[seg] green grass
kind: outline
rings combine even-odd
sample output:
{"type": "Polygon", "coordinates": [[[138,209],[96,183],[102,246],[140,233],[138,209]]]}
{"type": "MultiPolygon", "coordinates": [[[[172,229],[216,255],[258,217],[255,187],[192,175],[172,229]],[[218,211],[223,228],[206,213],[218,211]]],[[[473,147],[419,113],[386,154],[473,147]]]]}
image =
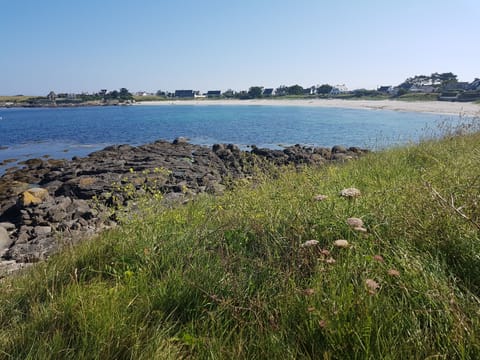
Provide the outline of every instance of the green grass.
{"type": "Polygon", "coordinates": [[[480,213],[478,205],[480,198],[480,133],[463,136],[451,135],[440,141],[432,141],[370,155],[354,162],[315,169],[280,169],[256,183],[239,183],[234,190],[219,198],[201,196],[185,206],[167,210],[150,203],[144,206],[145,212],[122,226],[36,266],[24,275],[3,280],[0,293],[0,359],[172,359],[187,358],[210,359],[426,359],[478,359],[480,355],[480,213]],[[345,220],[350,217],[362,217],[368,232],[364,234],[350,229],[345,220]],[[341,189],[353,186],[363,191],[360,199],[348,200],[338,196],[341,189]],[[351,244],[348,249],[334,248],[333,241],[345,238],[351,244]],[[299,246],[309,239],[319,240],[319,246],[308,248],[299,246]],[[379,289],[368,289],[367,279],[377,281],[379,289]],[[314,201],[316,194],[329,195],[326,201],[314,201]],[[330,255],[322,255],[319,249],[330,250],[330,255]],[[388,275],[391,270],[398,270],[399,276],[388,275]]]}
{"type": "Polygon", "coordinates": [[[165,101],[170,100],[164,96],[148,95],[146,96],[133,96],[133,99],[136,101],[165,101]]]}
{"type": "Polygon", "coordinates": [[[30,100],[32,100],[37,98],[39,97],[33,96],[26,96],[21,95],[17,96],[0,96],[0,103],[9,102],[17,102],[21,103],[23,102],[27,102],[30,100]]]}
{"type": "Polygon", "coordinates": [[[398,100],[407,101],[437,101],[438,99],[438,94],[436,93],[424,94],[426,93],[408,93],[403,95],[402,95],[397,98],[398,100]]]}

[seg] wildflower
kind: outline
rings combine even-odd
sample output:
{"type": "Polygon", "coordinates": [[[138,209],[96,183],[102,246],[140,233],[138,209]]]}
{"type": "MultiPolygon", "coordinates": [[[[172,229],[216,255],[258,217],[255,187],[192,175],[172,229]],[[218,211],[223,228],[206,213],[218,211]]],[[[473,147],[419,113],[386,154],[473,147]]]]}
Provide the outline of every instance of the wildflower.
{"type": "Polygon", "coordinates": [[[359,232],[366,233],[367,231],[367,229],[363,227],[354,227],[353,230],[359,232]]]}
{"type": "Polygon", "coordinates": [[[321,195],[316,195],[314,198],[315,201],[323,201],[329,198],[327,197],[329,196],[325,195],[319,194],[321,195]]]}
{"type": "Polygon", "coordinates": [[[307,310],[309,312],[314,312],[316,310],[315,307],[308,307],[307,310]]]}
{"type": "Polygon", "coordinates": [[[388,269],[388,275],[396,277],[400,276],[400,272],[398,270],[394,269],[390,269],[389,271],[388,269]]]}
{"type": "Polygon", "coordinates": [[[334,242],[334,246],[341,248],[347,248],[349,245],[348,241],[343,239],[339,239],[334,242]]]}
{"type": "Polygon", "coordinates": [[[307,247],[312,247],[318,245],[319,242],[316,240],[309,240],[300,245],[300,247],[304,248],[307,247]]]}
{"type": "Polygon", "coordinates": [[[311,288],[307,288],[309,289],[306,289],[303,291],[304,295],[309,296],[313,295],[315,292],[315,290],[311,288]]]}
{"type": "Polygon", "coordinates": [[[347,223],[350,227],[354,228],[363,227],[364,223],[362,219],[353,217],[347,219],[347,223]]]}
{"type": "Polygon", "coordinates": [[[367,279],[365,282],[366,285],[368,289],[370,294],[375,294],[377,290],[380,286],[375,280],[371,279],[367,279]]]}
{"type": "Polygon", "coordinates": [[[348,188],[341,190],[340,194],[342,197],[349,198],[356,198],[361,196],[361,194],[360,190],[357,189],[352,187],[353,188],[348,188]]]}
{"type": "Polygon", "coordinates": [[[333,258],[331,257],[327,259],[324,261],[328,264],[332,264],[336,263],[336,260],[333,258]]]}
{"type": "Polygon", "coordinates": [[[319,252],[323,255],[328,256],[330,255],[330,251],[326,249],[323,249],[319,252]]]}
{"type": "Polygon", "coordinates": [[[383,257],[380,255],[376,255],[372,258],[375,260],[379,262],[383,263],[384,261],[383,257]]]}
{"type": "Polygon", "coordinates": [[[319,321],[319,325],[321,328],[325,328],[327,324],[325,320],[321,320],[319,321]]]}

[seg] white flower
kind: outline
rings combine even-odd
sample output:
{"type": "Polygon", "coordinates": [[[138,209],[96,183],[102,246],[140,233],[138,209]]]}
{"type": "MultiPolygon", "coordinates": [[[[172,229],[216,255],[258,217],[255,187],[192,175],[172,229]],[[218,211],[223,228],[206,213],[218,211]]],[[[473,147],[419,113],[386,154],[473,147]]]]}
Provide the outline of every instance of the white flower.
{"type": "Polygon", "coordinates": [[[328,197],[327,195],[323,195],[319,194],[321,195],[316,195],[314,198],[314,200],[319,201],[323,201],[329,198],[328,197]]]}

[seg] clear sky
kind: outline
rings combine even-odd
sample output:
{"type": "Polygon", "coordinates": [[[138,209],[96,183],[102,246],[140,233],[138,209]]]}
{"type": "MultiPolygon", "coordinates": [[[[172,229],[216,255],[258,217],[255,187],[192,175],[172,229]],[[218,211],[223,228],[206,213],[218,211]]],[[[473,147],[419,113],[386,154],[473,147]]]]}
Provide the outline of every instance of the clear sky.
{"type": "Polygon", "coordinates": [[[246,89],[255,85],[269,87],[298,84],[304,87],[319,84],[345,84],[350,89],[383,85],[397,85],[409,76],[437,72],[453,72],[464,82],[480,76],[480,0],[246,0],[236,1],[214,0],[84,0],[80,1],[50,0],[0,0],[0,95],[45,95],[51,90],[58,92],[95,92],[102,88],[113,89],[125,87],[132,91],[147,91],[184,89],[207,90],[246,89]]]}

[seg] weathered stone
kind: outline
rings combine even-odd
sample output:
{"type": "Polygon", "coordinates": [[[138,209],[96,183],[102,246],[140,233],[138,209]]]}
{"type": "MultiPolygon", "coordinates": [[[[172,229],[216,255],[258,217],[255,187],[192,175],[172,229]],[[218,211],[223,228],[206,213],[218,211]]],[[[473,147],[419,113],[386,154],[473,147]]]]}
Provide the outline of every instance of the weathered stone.
{"type": "Polygon", "coordinates": [[[338,145],[336,145],[332,147],[331,152],[335,154],[336,153],[345,153],[347,152],[347,148],[343,147],[345,146],[338,145]]]}
{"type": "Polygon", "coordinates": [[[35,234],[38,236],[46,235],[51,233],[52,231],[52,230],[51,226],[36,226],[34,229],[35,234]]]}
{"type": "Polygon", "coordinates": [[[15,225],[9,222],[0,222],[0,227],[4,228],[5,230],[10,231],[15,229],[15,225]]]}
{"type": "Polygon", "coordinates": [[[0,255],[4,255],[2,254],[10,247],[13,242],[13,241],[10,237],[6,229],[2,227],[0,227],[0,255]]]}
{"type": "Polygon", "coordinates": [[[218,195],[223,194],[226,188],[225,186],[217,182],[211,182],[207,184],[206,188],[206,192],[212,194],[216,194],[218,195]]]}
{"type": "Polygon", "coordinates": [[[26,232],[19,232],[19,233],[15,242],[17,244],[26,243],[30,239],[30,235],[26,232]]]}
{"type": "Polygon", "coordinates": [[[23,192],[19,197],[18,201],[18,205],[21,207],[25,207],[39,204],[46,200],[49,196],[48,192],[46,189],[40,188],[32,188],[23,192]]]}

